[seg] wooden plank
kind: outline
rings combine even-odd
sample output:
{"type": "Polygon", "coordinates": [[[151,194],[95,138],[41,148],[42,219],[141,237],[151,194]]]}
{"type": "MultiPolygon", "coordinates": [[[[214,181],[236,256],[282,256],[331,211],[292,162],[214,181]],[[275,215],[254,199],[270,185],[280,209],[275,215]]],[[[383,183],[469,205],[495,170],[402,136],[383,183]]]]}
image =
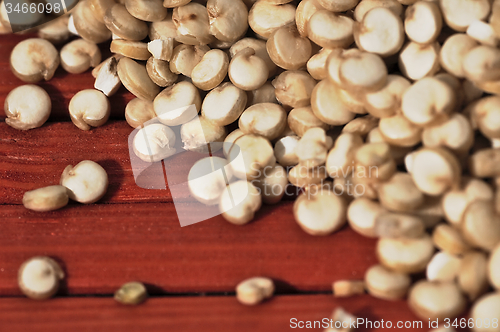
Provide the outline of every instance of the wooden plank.
{"type": "MultiPolygon", "coordinates": [[[[116,121],[108,123],[97,130],[83,131],[75,127],[71,122],[49,123],[39,129],[27,131],[19,131],[9,127],[4,123],[0,123],[0,130],[2,134],[0,138],[0,204],[21,204],[24,192],[44,186],[59,183],[60,177],[65,167],[70,164],[75,164],[86,159],[92,160],[101,164],[108,173],[110,184],[108,193],[101,202],[172,202],[169,190],[149,190],[138,187],[135,182],[129,156],[128,137],[133,130],[125,121],[116,121]]],[[[181,161],[177,159],[169,164],[170,174],[175,173],[187,177],[187,171],[181,156],[181,161]]]]}
{"type": "MultiPolygon", "coordinates": [[[[72,294],[110,294],[125,281],[138,280],[158,287],[158,293],[169,292],[222,292],[233,291],[237,283],[246,278],[258,275],[268,276],[278,281],[278,288],[280,292],[307,291],[331,291],[331,282],[340,279],[362,278],[367,268],[376,263],[374,251],[375,241],[363,238],[347,227],[332,235],[323,237],[313,237],[303,232],[293,219],[291,202],[274,207],[265,207],[258,213],[255,221],[244,226],[235,226],[218,217],[186,227],[180,227],[173,204],[102,204],[89,207],[75,205],[59,211],[46,213],[34,213],[21,206],[1,206],[0,214],[0,295],[20,295],[16,281],[17,270],[23,261],[34,255],[49,255],[62,263],[68,275],[67,284],[61,293],[72,294]]],[[[185,209],[192,209],[188,204],[185,209]]]]}
{"type": "MultiPolygon", "coordinates": [[[[53,106],[51,116],[49,121],[58,121],[62,120],[69,121],[68,106],[70,100],[74,94],[84,89],[93,89],[94,83],[94,79],[90,73],[90,70],[81,74],[68,74],[60,65],[51,81],[36,83],[49,93],[53,106]]],[[[0,119],[5,117],[5,113],[3,107],[6,96],[14,88],[21,85],[26,84],[17,78],[12,72],[9,65],[10,54],[15,45],[24,39],[36,37],[36,34],[14,35],[14,34],[0,36],[0,119]]],[[[110,97],[110,102],[112,106],[112,111],[111,116],[115,119],[124,119],[124,113],[125,107],[128,101],[135,97],[123,88],[122,86],[116,95],[110,97]]],[[[100,44],[100,48],[103,55],[103,60],[111,54],[109,50],[109,42],[100,44]]],[[[62,47],[58,45],[58,50],[62,47]]]]}
{"type": "MultiPolygon", "coordinates": [[[[45,186],[59,183],[61,174],[67,165],[75,165],[85,159],[96,161],[106,169],[109,179],[109,188],[107,194],[99,203],[150,202],[172,202],[172,196],[167,184],[161,165],[143,162],[129,151],[129,136],[134,130],[124,121],[111,121],[102,127],[91,131],[83,131],[77,128],[70,122],[49,123],[35,130],[19,131],[8,126],[4,123],[0,123],[0,187],[0,204],[21,204],[24,192],[45,186]],[[145,169],[138,178],[141,183],[141,187],[137,185],[134,176],[134,170],[145,169]],[[154,183],[156,189],[161,184],[165,189],[149,190],[154,183]]],[[[179,132],[176,147],[179,153],[164,162],[169,183],[181,183],[187,181],[189,171],[195,161],[208,155],[183,150],[179,132]]],[[[176,200],[193,201],[187,187],[176,192],[176,200]]],[[[290,193],[296,193],[299,188],[290,188],[290,193]]],[[[174,128],[177,132],[180,128],[174,128]]]]}
{"type": "MultiPolygon", "coordinates": [[[[414,326],[404,331],[428,331],[427,322],[421,322],[411,313],[403,300],[393,302],[378,300],[368,296],[361,296],[344,299],[336,299],[329,295],[302,295],[298,296],[277,296],[259,306],[247,307],[240,304],[232,297],[172,297],[151,298],[142,305],[135,307],[127,307],[114,302],[112,298],[57,298],[43,303],[22,298],[0,299],[0,331],[33,332],[49,331],[53,332],[82,331],[130,332],[135,331],[161,332],[168,331],[196,332],[203,331],[232,332],[270,332],[299,330],[316,331],[323,331],[322,328],[303,329],[293,328],[295,321],[291,324],[290,320],[296,317],[297,321],[318,321],[329,319],[334,309],[340,306],[357,316],[376,324],[383,320],[386,325],[390,322],[395,326],[401,321],[414,326]],[[425,328],[416,328],[421,323],[425,328]]],[[[387,331],[388,329],[370,327],[369,323],[359,324],[358,332],[375,331],[387,331]]]]}

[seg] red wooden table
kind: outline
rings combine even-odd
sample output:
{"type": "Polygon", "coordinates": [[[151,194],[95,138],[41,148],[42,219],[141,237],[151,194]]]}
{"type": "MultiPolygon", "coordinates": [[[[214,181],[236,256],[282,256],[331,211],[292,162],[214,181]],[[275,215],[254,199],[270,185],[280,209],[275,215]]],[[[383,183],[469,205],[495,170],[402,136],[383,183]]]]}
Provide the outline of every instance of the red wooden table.
{"type": "MultiPolygon", "coordinates": [[[[294,330],[290,319],[305,322],[329,317],[336,307],[341,306],[355,315],[373,321],[410,322],[419,321],[409,310],[405,301],[390,302],[375,299],[367,295],[335,300],[331,293],[331,282],[342,279],[362,279],[367,268],[377,262],[374,253],[375,241],[361,237],[347,227],[332,235],[324,237],[312,237],[303,232],[293,219],[291,199],[276,206],[263,208],[252,223],[244,226],[235,226],[218,217],[187,227],[180,227],[169,190],[145,190],[135,185],[129,157],[127,137],[133,131],[124,120],[124,108],[131,95],[123,89],[111,98],[112,118],[105,126],[87,132],[81,131],[70,122],[67,108],[70,98],[80,90],[94,87],[91,74],[72,75],[59,68],[51,82],[39,83],[52,97],[53,111],[50,120],[41,128],[24,132],[15,130],[6,125],[4,109],[0,110],[0,331],[121,331],[266,331],[273,332],[294,330]],[[47,213],[36,213],[25,209],[20,202],[25,191],[57,183],[65,166],[85,159],[99,162],[108,171],[110,186],[107,195],[97,204],[86,206],[74,203],[59,211],[47,213]],[[17,286],[17,270],[23,261],[35,255],[48,255],[59,261],[68,275],[56,299],[40,302],[23,298],[17,286]],[[269,301],[256,307],[246,307],[238,303],[234,296],[235,285],[243,279],[259,275],[272,277],[277,283],[277,295],[269,301]],[[134,280],[145,282],[152,297],[142,305],[128,308],[115,302],[111,295],[121,284],[134,280]]],[[[16,43],[29,36],[0,36],[0,106],[10,90],[22,84],[10,71],[8,61],[10,52],[16,43]]],[[[424,328],[405,329],[411,331],[429,331],[424,321],[424,328]]],[[[364,327],[360,331],[387,330],[364,327]]]]}

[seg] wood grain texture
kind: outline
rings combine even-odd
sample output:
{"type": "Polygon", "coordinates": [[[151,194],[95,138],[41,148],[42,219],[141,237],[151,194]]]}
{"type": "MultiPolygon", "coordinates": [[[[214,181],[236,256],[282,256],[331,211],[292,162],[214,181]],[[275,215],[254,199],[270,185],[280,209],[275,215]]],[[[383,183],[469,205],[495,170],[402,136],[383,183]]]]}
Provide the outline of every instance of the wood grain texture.
{"type": "MultiPolygon", "coordinates": [[[[22,298],[0,299],[0,331],[33,332],[49,331],[54,332],[81,331],[98,332],[102,331],[111,332],[135,331],[140,332],[163,332],[167,331],[184,332],[214,331],[221,332],[254,332],[271,331],[275,332],[300,330],[305,331],[323,331],[323,328],[306,329],[290,328],[290,318],[296,318],[301,321],[319,321],[325,318],[329,319],[334,309],[340,306],[357,316],[373,322],[382,320],[389,321],[395,326],[400,321],[416,325],[420,321],[406,309],[403,301],[389,302],[375,299],[368,296],[360,296],[344,299],[336,299],[329,295],[300,295],[298,296],[276,296],[269,301],[254,307],[246,307],[238,303],[234,297],[195,297],[151,298],[142,305],[135,307],[129,307],[118,304],[111,298],[58,298],[42,303],[22,298]]],[[[361,325],[357,332],[378,331],[388,331],[381,328],[369,328],[369,325],[361,325]]],[[[403,331],[429,331],[424,320],[422,328],[408,328],[403,331]]]]}
{"type": "MultiPolygon", "coordinates": [[[[172,202],[172,195],[168,187],[162,167],[159,163],[153,164],[144,162],[135,156],[134,152],[129,149],[129,135],[133,135],[133,129],[124,121],[110,121],[103,126],[89,131],[82,131],[70,122],[62,122],[46,123],[43,127],[23,132],[12,128],[5,123],[0,124],[0,204],[21,204],[24,192],[45,186],[59,183],[61,175],[67,165],[75,165],[83,160],[92,160],[104,167],[109,176],[109,189],[106,195],[99,203],[172,202]],[[141,183],[141,187],[136,184],[134,170],[143,172],[137,177],[137,183],[141,183]],[[146,189],[153,185],[157,188],[162,184],[164,189],[146,189]]],[[[175,147],[179,153],[164,162],[169,184],[186,182],[190,168],[198,160],[209,155],[205,154],[183,151],[181,140],[177,139],[175,147]]],[[[187,188],[176,191],[176,200],[193,201],[187,188]]],[[[290,188],[289,193],[298,193],[299,188],[290,188]]],[[[177,132],[180,128],[174,128],[177,132]]]]}
{"type": "MultiPolygon", "coordinates": [[[[19,131],[9,127],[6,123],[0,123],[0,204],[21,204],[24,192],[44,186],[59,183],[61,174],[67,165],[74,165],[83,160],[92,160],[102,165],[108,173],[110,184],[108,193],[100,203],[119,202],[172,202],[169,190],[150,190],[139,188],[135,183],[129,156],[128,135],[134,130],[124,121],[109,122],[102,127],[91,131],[83,131],[79,129],[70,122],[46,123],[43,127],[27,131],[19,131]]],[[[182,163],[171,163],[172,173],[176,173],[176,168],[181,172],[184,168],[182,163]]]]}
{"type": "MultiPolygon", "coordinates": [[[[347,227],[328,237],[313,237],[303,232],[295,222],[292,215],[291,203],[284,203],[277,207],[265,207],[259,212],[255,221],[244,226],[235,226],[218,217],[193,225],[181,228],[172,204],[152,203],[148,204],[99,204],[91,207],[74,205],[60,211],[41,213],[29,212],[21,206],[2,206],[0,213],[0,295],[19,295],[16,277],[18,268],[25,259],[37,255],[48,255],[61,262],[67,273],[67,284],[61,293],[70,294],[111,294],[123,283],[130,280],[137,280],[157,286],[159,295],[166,292],[230,292],[243,279],[257,275],[264,275],[277,280],[279,292],[312,291],[331,291],[331,282],[340,279],[363,278],[365,270],[376,262],[374,251],[374,240],[364,239],[347,227]]],[[[184,209],[192,209],[187,204],[184,209]]]]}

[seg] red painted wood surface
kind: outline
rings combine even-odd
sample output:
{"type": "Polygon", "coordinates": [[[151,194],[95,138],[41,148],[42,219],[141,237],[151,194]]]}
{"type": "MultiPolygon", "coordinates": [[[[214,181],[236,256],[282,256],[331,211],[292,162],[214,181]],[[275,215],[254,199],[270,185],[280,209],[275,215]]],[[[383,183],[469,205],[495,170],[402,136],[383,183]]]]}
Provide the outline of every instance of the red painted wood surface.
{"type": "MultiPolygon", "coordinates": [[[[68,119],[67,106],[71,97],[81,89],[92,88],[93,80],[89,72],[79,75],[69,75],[59,68],[54,79],[39,84],[50,93],[53,103],[53,114],[49,122],[39,129],[23,132],[12,129],[3,122],[4,110],[0,110],[0,331],[236,331],[289,331],[292,316],[302,320],[315,320],[329,317],[333,309],[340,305],[359,317],[397,322],[416,319],[403,301],[390,302],[374,299],[367,295],[338,300],[330,295],[332,281],[343,279],[361,279],[368,267],[376,263],[374,251],[375,241],[361,237],[346,226],[338,233],[324,237],[312,237],[303,232],[293,220],[291,200],[274,207],[264,207],[253,222],[242,227],[232,225],[218,217],[184,228],[180,227],[169,190],[143,190],[135,185],[129,156],[127,139],[132,130],[123,119],[125,103],[133,97],[123,90],[111,98],[113,119],[103,127],[87,132],[80,131],[68,119]],[[47,213],[36,213],[23,208],[21,202],[24,191],[57,183],[65,166],[85,159],[98,161],[109,173],[110,185],[107,195],[97,204],[86,206],[74,203],[59,211],[47,213]],[[68,275],[57,298],[42,303],[22,298],[17,286],[17,269],[24,260],[34,255],[49,255],[60,262],[68,275]],[[243,279],[256,275],[268,276],[276,280],[278,296],[263,305],[249,308],[237,303],[232,293],[236,284],[243,279]],[[143,281],[155,297],[138,307],[124,307],[114,302],[110,296],[121,284],[132,280],[143,281]]],[[[15,44],[28,36],[0,36],[0,106],[10,90],[22,83],[10,71],[8,63],[9,54],[15,44]]],[[[168,166],[178,174],[186,174],[185,157],[180,156],[168,166]]],[[[181,208],[197,211],[186,203],[181,208]]],[[[381,331],[385,329],[361,329],[361,331],[381,331]]]]}
{"type": "Polygon", "coordinates": [[[232,292],[237,283],[245,278],[257,275],[265,275],[279,281],[279,291],[331,291],[331,281],[341,279],[362,278],[365,270],[376,262],[373,251],[374,241],[364,239],[347,227],[334,235],[325,237],[312,237],[303,232],[293,220],[291,203],[283,204],[276,208],[266,207],[259,212],[255,221],[242,227],[233,225],[218,217],[193,225],[181,228],[172,203],[100,204],[90,206],[72,205],[60,211],[42,214],[28,211],[21,206],[3,206],[0,215],[0,295],[19,295],[16,285],[16,275],[19,265],[30,256],[42,254],[54,257],[63,264],[68,274],[67,287],[63,292],[69,294],[110,294],[129,279],[138,280],[157,286],[164,292],[232,292]]]}
{"type": "Polygon", "coordinates": [[[141,189],[135,184],[130,162],[128,144],[128,136],[133,130],[125,121],[111,122],[96,130],[86,131],[79,130],[72,122],[56,122],[48,123],[36,130],[22,131],[15,130],[4,123],[0,123],[1,140],[0,151],[0,174],[3,179],[3,184],[0,189],[0,195],[3,204],[20,204],[24,192],[44,185],[57,184],[65,167],[70,164],[74,165],[82,160],[88,159],[100,163],[108,172],[110,183],[109,191],[101,203],[120,202],[171,202],[170,192],[166,190],[153,190],[141,189]]]}

